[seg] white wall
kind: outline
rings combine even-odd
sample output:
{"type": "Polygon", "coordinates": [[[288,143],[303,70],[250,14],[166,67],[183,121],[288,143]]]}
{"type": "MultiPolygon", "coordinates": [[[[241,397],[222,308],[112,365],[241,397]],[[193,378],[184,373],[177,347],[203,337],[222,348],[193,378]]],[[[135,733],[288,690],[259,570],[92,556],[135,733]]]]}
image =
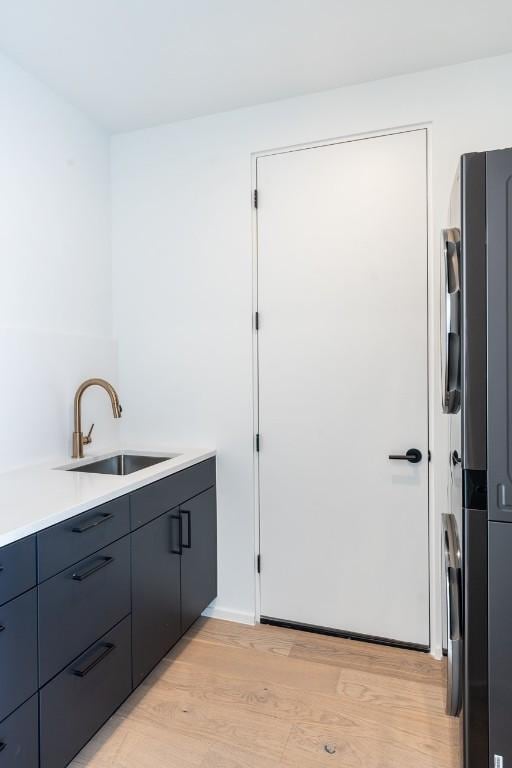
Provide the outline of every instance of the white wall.
{"type": "MultiPolygon", "coordinates": [[[[0,470],[69,453],[72,427],[72,399],[75,388],[84,377],[96,375],[117,379],[117,348],[112,338],[110,226],[110,177],[108,137],[74,109],[2,55],[0,60],[0,206],[2,213],[0,231],[0,399],[1,409],[0,470]]],[[[107,398],[93,391],[84,398],[85,420],[95,415],[97,436],[108,442],[116,432],[107,398]]]]}
{"type": "Polygon", "coordinates": [[[458,157],[463,152],[512,145],[512,55],[361,85],[118,136],[113,139],[113,211],[114,309],[120,348],[120,379],[129,417],[122,426],[131,443],[150,437],[178,446],[184,441],[217,446],[219,454],[219,609],[251,617],[255,610],[252,387],[252,329],[251,152],[422,123],[431,123],[431,170],[432,178],[431,257],[436,266],[430,274],[432,378],[432,490],[435,507],[431,523],[433,647],[439,653],[439,515],[446,503],[447,423],[440,413],[438,378],[438,233],[445,220],[450,188],[458,157]]]}

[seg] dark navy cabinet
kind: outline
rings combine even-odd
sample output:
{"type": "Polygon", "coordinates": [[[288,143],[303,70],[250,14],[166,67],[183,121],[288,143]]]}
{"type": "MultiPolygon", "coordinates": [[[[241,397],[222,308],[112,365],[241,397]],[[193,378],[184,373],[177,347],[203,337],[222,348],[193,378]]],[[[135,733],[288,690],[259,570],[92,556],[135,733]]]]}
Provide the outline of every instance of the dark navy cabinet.
{"type": "Polygon", "coordinates": [[[164,514],[135,531],[132,536],[132,585],[133,675],[134,686],[138,685],[181,636],[180,605],[180,560],[179,547],[180,521],[177,509],[164,514]]]}
{"type": "Polygon", "coordinates": [[[128,696],[132,691],[131,674],[131,635],[130,618],[128,617],[95,643],[40,691],[41,768],[56,768],[67,765],[92,736],[128,696]]]}
{"type": "Polygon", "coordinates": [[[36,692],[38,688],[37,669],[37,590],[33,589],[0,607],[0,722],[36,692]]]}
{"type": "Polygon", "coordinates": [[[0,549],[0,768],[64,768],[191,625],[217,594],[217,568],[215,458],[188,468],[0,549]]]}
{"type": "Polygon", "coordinates": [[[17,709],[7,718],[0,722],[0,768],[39,768],[38,702],[38,696],[36,695],[17,709]]]}
{"type": "Polygon", "coordinates": [[[216,546],[217,536],[216,495],[215,488],[210,488],[180,506],[182,541],[181,572],[181,629],[184,633],[217,595],[217,550],[216,546]]]}
{"type": "Polygon", "coordinates": [[[129,497],[123,496],[58,524],[37,534],[38,558],[38,571],[39,581],[42,581],[99,550],[130,532],[129,497]]]}
{"type": "Polygon", "coordinates": [[[210,459],[192,466],[168,477],[146,486],[130,495],[130,509],[132,530],[144,524],[175,507],[206,489],[215,485],[216,479],[216,459],[210,459]]]}
{"type": "Polygon", "coordinates": [[[0,549],[0,606],[6,602],[28,590],[36,584],[36,538],[32,536],[16,542],[0,549]]]}
{"type": "Polygon", "coordinates": [[[127,536],[39,585],[39,669],[40,685],[44,684],[94,641],[131,612],[130,580],[130,537],[127,536]]]}

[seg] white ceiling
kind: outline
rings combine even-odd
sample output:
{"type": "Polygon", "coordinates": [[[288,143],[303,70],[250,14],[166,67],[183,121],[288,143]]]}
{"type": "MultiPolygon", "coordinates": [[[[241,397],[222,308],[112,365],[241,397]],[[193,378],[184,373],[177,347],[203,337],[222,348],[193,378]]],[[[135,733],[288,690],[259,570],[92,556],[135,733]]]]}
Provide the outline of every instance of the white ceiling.
{"type": "Polygon", "coordinates": [[[0,49],[114,133],[365,81],[512,51],[512,2],[505,0],[0,0],[0,49]]]}

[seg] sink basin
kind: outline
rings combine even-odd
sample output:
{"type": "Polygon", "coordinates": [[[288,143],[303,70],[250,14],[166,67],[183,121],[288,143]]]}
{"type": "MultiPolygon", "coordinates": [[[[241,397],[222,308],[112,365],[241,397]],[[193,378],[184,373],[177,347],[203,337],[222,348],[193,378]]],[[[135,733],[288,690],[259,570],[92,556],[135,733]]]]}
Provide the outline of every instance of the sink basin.
{"type": "Polygon", "coordinates": [[[79,466],[66,468],[67,471],[105,474],[123,476],[171,459],[179,454],[172,454],[165,456],[148,456],[129,454],[119,454],[79,466]]]}

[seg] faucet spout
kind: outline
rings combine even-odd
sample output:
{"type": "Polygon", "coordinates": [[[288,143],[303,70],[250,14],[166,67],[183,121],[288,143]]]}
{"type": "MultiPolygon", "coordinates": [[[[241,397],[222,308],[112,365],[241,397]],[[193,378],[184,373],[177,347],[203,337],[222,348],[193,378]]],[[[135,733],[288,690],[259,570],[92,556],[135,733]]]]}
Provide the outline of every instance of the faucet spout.
{"type": "Polygon", "coordinates": [[[90,386],[98,386],[104,389],[109,396],[111,403],[114,418],[120,418],[122,413],[122,409],[117,392],[111,384],[104,379],[98,378],[92,378],[83,382],[78,388],[75,394],[74,401],[74,421],[73,444],[72,458],[83,458],[83,446],[92,442],[91,434],[84,436],[82,429],[81,407],[83,394],[90,386]]]}

